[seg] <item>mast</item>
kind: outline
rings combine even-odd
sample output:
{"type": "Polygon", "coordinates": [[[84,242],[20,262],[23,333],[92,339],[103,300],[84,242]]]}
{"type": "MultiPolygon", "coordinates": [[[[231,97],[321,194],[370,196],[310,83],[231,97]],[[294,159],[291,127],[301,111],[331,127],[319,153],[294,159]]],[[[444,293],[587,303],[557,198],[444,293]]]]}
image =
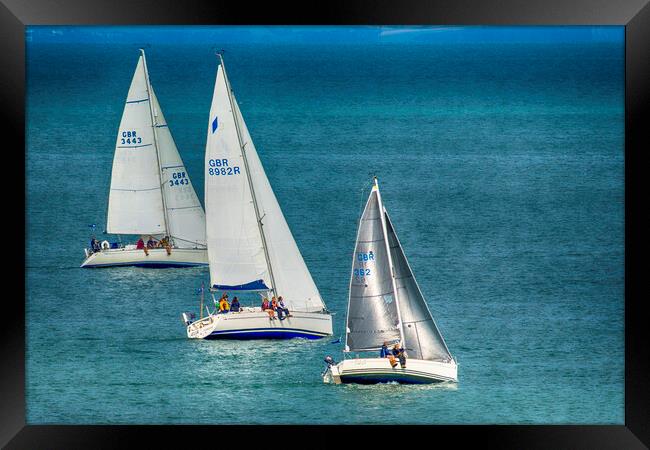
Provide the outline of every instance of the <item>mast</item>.
{"type": "Polygon", "coordinates": [[[154,112],[153,105],[152,91],[148,73],[145,54],[143,49],[140,49],[141,55],[143,59],[143,65],[146,84],[149,101],[150,113],[151,118],[154,144],[158,165],[158,171],[159,185],[161,192],[162,203],[165,222],[165,227],[166,233],[169,237],[172,245],[173,245],[173,237],[170,229],[169,228],[169,223],[168,213],[166,205],[166,198],[165,189],[163,188],[162,175],[162,168],[158,146],[156,117],[154,112]]]}
{"type": "Polygon", "coordinates": [[[406,345],[404,341],[404,330],[401,316],[399,300],[395,278],[395,271],[390,250],[388,239],[385,212],[378,185],[377,176],[373,177],[374,185],[372,188],[376,190],[380,212],[380,216],[382,227],[383,235],[387,253],[391,276],[391,281],[395,298],[397,314],[399,323],[402,347],[406,345]]]}
{"type": "Polygon", "coordinates": [[[200,308],[200,320],[202,320],[203,316],[204,295],[204,285],[202,282],[201,289],[200,308]]]}
{"type": "Polygon", "coordinates": [[[271,280],[273,294],[277,295],[275,280],[263,228],[262,218],[260,216],[259,209],[253,185],[248,163],[245,147],[243,143],[233,101],[231,87],[227,76],[224,62],[221,53],[216,53],[219,57],[227,90],[239,144],[241,150],[247,176],[248,183],[252,199],[257,222],[262,242],[265,257],[271,280]]]}

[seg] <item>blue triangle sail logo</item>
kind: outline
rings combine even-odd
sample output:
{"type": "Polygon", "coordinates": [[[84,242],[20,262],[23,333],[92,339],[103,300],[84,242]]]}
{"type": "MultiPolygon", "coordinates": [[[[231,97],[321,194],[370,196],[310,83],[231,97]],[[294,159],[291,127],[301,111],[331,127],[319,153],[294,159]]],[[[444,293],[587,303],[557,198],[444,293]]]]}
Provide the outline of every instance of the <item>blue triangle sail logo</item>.
{"type": "Polygon", "coordinates": [[[215,116],[214,121],[212,123],[212,133],[213,133],[217,130],[218,126],[218,117],[215,116]]]}

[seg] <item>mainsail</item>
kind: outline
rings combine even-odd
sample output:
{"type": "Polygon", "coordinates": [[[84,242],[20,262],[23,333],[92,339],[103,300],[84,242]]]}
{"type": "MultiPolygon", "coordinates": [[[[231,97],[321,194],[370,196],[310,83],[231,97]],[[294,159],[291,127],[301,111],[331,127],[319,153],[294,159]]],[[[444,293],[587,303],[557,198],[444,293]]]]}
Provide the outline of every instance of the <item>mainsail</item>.
{"type": "Polygon", "coordinates": [[[397,305],[393,290],[390,267],[383,229],[381,204],[377,187],[373,186],[361,218],[353,257],[352,272],[350,283],[347,318],[346,351],[360,351],[377,349],[386,341],[391,343],[398,342],[401,338],[397,305]]]}
{"type": "Polygon", "coordinates": [[[157,152],[154,141],[148,89],[144,65],[144,57],[140,56],[128,94],[119,128],[114,157],[108,206],[107,225],[107,232],[113,234],[167,234],[160,179],[157,152]]]}
{"type": "Polygon", "coordinates": [[[124,108],[117,140],[112,172],[107,221],[107,232],[114,234],[142,234],[169,235],[175,246],[183,248],[205,247],[205,215],[189,178],[148,77],[144,52],[141,52],[124,108]]]}
{"type": "Polygon", "coordinates": [[[324,304],[290,231],[264,170],[233,93],[232,94],[222,59],[217,72],[208,125],[205,164],[206,225],[211,284],[214,289],[250,291],[273,291],[275,295],[282,296],[289,309],[299,311],[322,311],[324,304]]]}
{"type": "Polygon", "coordinates": [[[390,343],[401,341],[410,358],[439,361],[450,361],[452,357],[435,323],[414,277],[385,208],[382,203],[376,180],[360,221],[352,268],[347,319],[346,342],[346,351],[358,351],[377,350],[386,340],[390,343]]]}

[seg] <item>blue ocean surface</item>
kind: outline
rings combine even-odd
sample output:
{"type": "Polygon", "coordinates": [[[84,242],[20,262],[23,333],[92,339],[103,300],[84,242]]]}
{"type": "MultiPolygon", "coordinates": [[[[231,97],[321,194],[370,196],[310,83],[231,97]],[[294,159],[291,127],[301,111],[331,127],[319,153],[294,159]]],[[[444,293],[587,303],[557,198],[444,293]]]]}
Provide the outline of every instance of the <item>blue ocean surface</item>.
{"type": "Polygon", "coordinates": [[[29,27],[27,32],[26,267],[26,403],[28,424],[180,424],[184,423],[317,424],[411,423],[416,424],[624,424],[624,44],[622,27],[495,28],[247,27],[29,27]],[[207,268],[159,269],[123,268],[80,270],[93,223],[103,239],[114,145],[129,84],[142,46],[146,49],[150,79],[197,192],[203,203],[203,165],[208,116],[217,65],[214,50],[224,49],[229,78],[268,177],[303,256],[328,308],[334,312],[334,336],[316,341],[197,341],[187,339],[179,313],[198,310],[197,286],[209,282],[207,268]],[[324,355],[342,358],[342,343],[330,343],[343,335],[356,226],[372,175],[378,175],[384,201],[421,289],[459,367],[458,385],[328,385],[321,381],[324,355]]]}

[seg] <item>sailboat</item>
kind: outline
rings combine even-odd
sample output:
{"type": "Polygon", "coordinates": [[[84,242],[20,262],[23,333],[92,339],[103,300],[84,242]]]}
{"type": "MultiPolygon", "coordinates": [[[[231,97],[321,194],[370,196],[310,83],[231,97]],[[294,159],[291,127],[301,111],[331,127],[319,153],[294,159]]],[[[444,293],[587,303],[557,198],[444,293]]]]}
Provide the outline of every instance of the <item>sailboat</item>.
{"type": "Polygon", "coordinates": [[[325,359],[329,366],[323,377],[325,382],[371,384],[385,382],[416,384],[450,381],[457,382],[457,365],[435,323],[409,265],[387,211],[383,205],[376,176],[371,191],[360,220],[353,258],[346,323],[345,356],[355,352],[358,358],[344,358],[338,365],[329,357],[325,359]],[[396,344],[404,349],[407,357],[405,367],[400,364],[391,365],[389,358],[358,357],[364,352],[376,352],[377,357],[384,342],[390,347],[396,344]]]}
{"type": "Polygon", "coordinates": [[[126,100],[116,142],[108,204],[106,233],[118,235],[140,235],[144,244],[150,237],[160,240],[167,236],[168,246],[153,248],[137,248],[143,245],[103,242],[95,248],[85,249],[86,257],[81,267],[89,268],[116,266],[169,267],[207,265],[207,250],[205,234],[205,215],[176,146],[149,78],[144,50],[140,50],[140,55],[126,100]]]}
{"type": "Polygon", "coordinates": [[[219,62],[208,124],[205,160],[205,181],[206,229],[210,275],[210,292],[216,306],[216,293],[229,293],[231,301],[235,295],[245,300],[240,303],[247,304],[245,296],[253,297],[249,306],[243,306],[240,312],[217,313],[206,308],[207,315],[193,322],[186,320],[188,337],[199,339],[258,339],[275,338],[282,339],[298,337],[316,339],[332,334],[332,316],[326,307],[296,244],[266,175],[229,82],[222,55],[219,62]],[[259,306],[263,297],[271,300],[273,296],[282,297],[291,315],[281,320],[272,317],[259,306]]]}

